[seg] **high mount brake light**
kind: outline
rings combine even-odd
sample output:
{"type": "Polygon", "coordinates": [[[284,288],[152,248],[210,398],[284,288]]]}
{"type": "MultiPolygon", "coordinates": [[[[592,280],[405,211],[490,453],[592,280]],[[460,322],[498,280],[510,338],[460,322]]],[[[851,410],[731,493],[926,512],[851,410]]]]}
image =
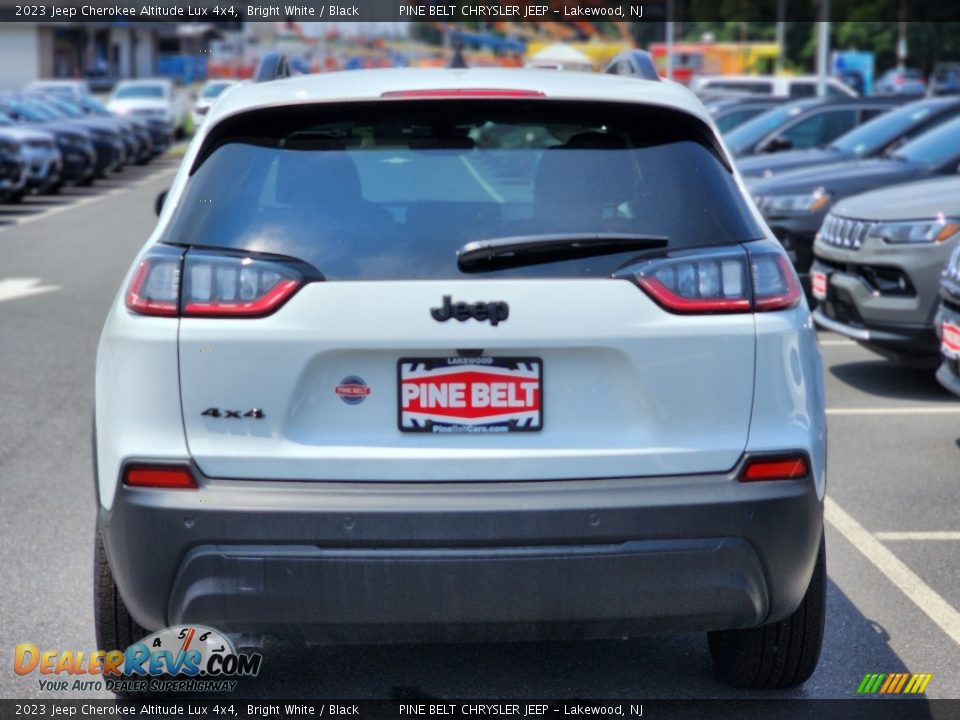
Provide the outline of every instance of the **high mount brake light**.
{"type": "Polygon", "coordinates": [[[776,457],[758,457],[749,459],[742,470],[738,479],[742,482],[767,481],[799,479],[806,477],[810,473],[805,455],[788,455],[776,457]]]}
{"type": "Polygon", "coordinates": [[[531,90],[486,88],[450,88],[448,89],[430,89],[389,91],[382,93],[381,98],[416,98],[420,99],[441,98],[523,98],[546,97],[543,92],[531,90]]]}
{"type": "Polygon", "coordinates": [[[648,261],[623,272],[617,276],[630,278],[665,310],[680,314],[711,314],[761,312],[787,309],[796,305],[800,300],[802,293],[794,272],[788,260],[780,252],[765,250],[749,250],[737,247],[733,249],[708,250],[648,261]]]}
{"type": "Polygon", "coordinates": [[[134,275],[127,293],[126,304],[129,310],[138,314],[167,316],[251,318],[269,315],[280,307],[302,287],[304,280],[301,274],[286,264],[272,260],[202,251],[172,254],[170,248],[157,248],[144,258],[134,275]]]}

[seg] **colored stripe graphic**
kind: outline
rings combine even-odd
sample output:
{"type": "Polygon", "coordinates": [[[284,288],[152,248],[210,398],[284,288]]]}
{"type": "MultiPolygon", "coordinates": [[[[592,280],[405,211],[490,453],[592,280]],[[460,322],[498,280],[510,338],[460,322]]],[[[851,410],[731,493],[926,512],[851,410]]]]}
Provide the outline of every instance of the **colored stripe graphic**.
{"type": "Polygon", "coordinates": [[[879,688],[881,683],[885,678],[887,674],[867,673],[864,677],[857,689],[857,694],[874,694],[879,688]]]}
{"type": "Polygon", "coordinates": [[[918,694],[923,693],[932,678],[932,674],[926,673],[922,673],[913,675],[904,692],[912,694],[918,694]]]}
{"type": "Polygon", "coordinates": [[[866,673],[857,688],[856,694],[923,694],[933,677],[932,673],[894,673],[890,674],[882,673],[866,673]]]}

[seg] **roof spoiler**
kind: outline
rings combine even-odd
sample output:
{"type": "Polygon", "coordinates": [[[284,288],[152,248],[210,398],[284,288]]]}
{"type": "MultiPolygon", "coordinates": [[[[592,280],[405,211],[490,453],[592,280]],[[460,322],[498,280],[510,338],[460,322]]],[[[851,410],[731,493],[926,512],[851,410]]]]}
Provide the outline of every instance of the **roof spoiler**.
{"type": "Polygon", "coordinates": [[[293,74],[286,56],[281,53],[272,52],[265,55],[261,61],[254,76],[253,81],[257,83],[266,82],[289,77],[293,74]]]}

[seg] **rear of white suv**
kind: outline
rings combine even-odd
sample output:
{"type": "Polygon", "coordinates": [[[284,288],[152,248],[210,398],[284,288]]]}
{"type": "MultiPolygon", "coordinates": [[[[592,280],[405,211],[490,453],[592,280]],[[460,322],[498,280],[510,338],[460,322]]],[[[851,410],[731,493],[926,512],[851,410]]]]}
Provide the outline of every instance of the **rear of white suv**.
{"type": "Polygon", "coordinates": [[[386,71],[282,80],[239,88],[217,107],[185,159],[158,224],[111,311],[99,347],[95,421],[99,507],[98,636],[102,647],[124,647],[142,632],[177,623],[203,623],[230,632],[294,633],[324,642],[622,636],[640,632],[706,630],[720,675],[737,686],[774,687],[802,683],[817,665],[823,624],[825,573],[822,534],[825,452],[822,377],[814,332],[791,265],[750,204],[701,106],[679,87],[607,77],[561,78],[555,73],[386,71]]]}

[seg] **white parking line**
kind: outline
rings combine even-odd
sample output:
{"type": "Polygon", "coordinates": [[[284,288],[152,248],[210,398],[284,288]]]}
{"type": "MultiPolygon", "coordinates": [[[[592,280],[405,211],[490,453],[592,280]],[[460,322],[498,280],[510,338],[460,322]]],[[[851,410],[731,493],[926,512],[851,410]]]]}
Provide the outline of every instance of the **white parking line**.
{"type": "Polygon", "coordinates": [[[920,609],[944,631],[956,644],[960,646],[960,613],[912,571],[877,539],[829,497],[825,499],[825,519],[836,529],[920,609]]]}
{"type": "Polygon", "coordinates": [[[9,278],[0,280],[0,302],[56,291],[61,288],[56,285],[42,285],[42,280],[39,278],[9,278]]]}
{"type": "Polygon", "coordinates": [[[873,534],[878,540],[897,541],[960,541],[960,531],[910,531],[906,532],[894,531],[878,532],[873,534]]]}
{"type": "Polygon", "coordinates": [[[914,406],[898,407],[860,408],[827,408],[825,412],[829,416],[859,416],[882,415],[921,415],[925,414],[942,415],[960,414],[960,405],[952,406],[932,406],[918,407],[914,406]]]}

